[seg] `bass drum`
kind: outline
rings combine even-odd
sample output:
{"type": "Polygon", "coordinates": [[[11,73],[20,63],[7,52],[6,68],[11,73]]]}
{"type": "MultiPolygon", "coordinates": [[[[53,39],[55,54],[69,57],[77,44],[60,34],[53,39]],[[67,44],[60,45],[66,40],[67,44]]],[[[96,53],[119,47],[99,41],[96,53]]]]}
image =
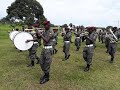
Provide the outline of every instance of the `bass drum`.
{"type": "Polygon", "coordinates": [[[33,39],[32,35],[26,32],[21,32],[17,34],[14,39],[14,44],[17,49],[24,51],[30,49],[33,45],[33,41],[31,41],[27,43],[25,42],[28,40],[33,40],[33,39]]]}
{"type": "Polygon", "coordinates": [[[12,41],[14,40],[14,37],[17,36],[15,35],[19,33],[19,31],[13,31],[9,33],[9,36],[12,41]]]}

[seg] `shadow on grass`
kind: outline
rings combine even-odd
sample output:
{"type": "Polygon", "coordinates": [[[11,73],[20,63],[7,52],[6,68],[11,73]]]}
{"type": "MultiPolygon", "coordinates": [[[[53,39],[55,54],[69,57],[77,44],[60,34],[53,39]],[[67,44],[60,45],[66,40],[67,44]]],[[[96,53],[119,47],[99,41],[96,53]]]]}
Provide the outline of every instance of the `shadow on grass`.
{"type": "Polygon", "coordinates": [[[84,71],[85,67],[86,66],[76,66],[82,71],[84,71]]]}

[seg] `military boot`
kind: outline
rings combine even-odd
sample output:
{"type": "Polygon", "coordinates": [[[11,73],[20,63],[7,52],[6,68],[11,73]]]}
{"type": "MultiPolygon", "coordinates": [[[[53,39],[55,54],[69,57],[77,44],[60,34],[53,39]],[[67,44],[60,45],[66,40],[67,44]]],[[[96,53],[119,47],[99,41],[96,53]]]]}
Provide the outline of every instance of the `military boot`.
{"type": "Polygon", "coordinates": [[[67,59],[67,55],[65,53],[65,56],[63,60],[63,61],[67,60],[66,57],[67,59]]]}
{"type": "Polygon", "coordinates": [[[44,78],[41,78],[40,83],[41,84],[43,84],[49,81],[49,73],[44,73],[46,74],[42,77],[44,78]]]}
{"type": "Polygon", "coordinates": [[[69,59],[70,55],[70,54],[65,58],[68,59],[69,59]]]}
{"type": "Polygon", "coordinates": [[[55,54],[59,51],[55,49],[55,54]]]}
{"type": "Polygon", "coordinates": [[[39,64],[40,61],[38,57],[35,59],[37,59],[37,63],[35,64],[39,64]]]}
{"type": "Polygon", "coordinates": [[[84,70],[86,72],[90,70],[90,65],[88,63],[86,67],[84,70]]]}
{"type": "Polygon", "coordinates": [[[111,57],[110,63],[113,63],[114,59],[114,57],[111,57]]]}
{"type": "Polygon", "coordinates": [[[76,51],[79,51],[79,48],[77,47],[76,51]]]}
{"type": "Polygon", "coordinates": [[[33,67],[34,65],[34,61],[30,61],[32,62],[26,67],[33,67]]]}

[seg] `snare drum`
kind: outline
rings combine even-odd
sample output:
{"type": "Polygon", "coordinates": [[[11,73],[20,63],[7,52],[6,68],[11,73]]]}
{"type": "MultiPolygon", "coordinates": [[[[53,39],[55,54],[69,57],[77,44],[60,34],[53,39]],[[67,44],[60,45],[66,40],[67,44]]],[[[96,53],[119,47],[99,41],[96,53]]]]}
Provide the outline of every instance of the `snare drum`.
{"type": "Polygon", "coordinates": [[[25,32],[21,32],[17,34],[14,39],[14,44],[17,49],[24,51],[30,49],[33,45],[33,41],[31,41],[27,43],[25,42],[28,40],[33,40],[33,36],[29,33],[25,32]]]}

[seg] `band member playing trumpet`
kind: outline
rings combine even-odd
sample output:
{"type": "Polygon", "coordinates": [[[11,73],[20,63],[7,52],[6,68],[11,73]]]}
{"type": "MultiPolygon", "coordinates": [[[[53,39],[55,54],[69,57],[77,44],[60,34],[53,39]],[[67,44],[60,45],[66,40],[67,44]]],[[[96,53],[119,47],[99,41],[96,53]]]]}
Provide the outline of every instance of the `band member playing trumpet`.
{"type": "Polygon", "coordinates": [[[83,70],[85,71],[89,71],[92,61],[92,59],[94,51],[94,47],[95,37],[93,31],[97,29],[94,27],[87,27],[87,31],[89,32],[88,35],[85,36],[86,44],[83,50],[83,57],[86,62],[87,65],[85,69],[83,70]]]}
{"type": "Polygon", "coordinates": [[[26,67],[30,67],[34,66],[34,62],[36,58],[37,60],[37,65],[39,63],[39,59],[37,55],[37,48],[39,47],[38,38],[35,31],[32,31],[30,32],[33,37],[33,40],[27,40],[26,43],[31,42],[29,41],[34,41],[33,44],[33,46],[28,50],[29,52],[29,57],[31,61],[31,63],[26,67]]]}
{"type": "Polygon", "coordinates": [[[44,47],[43,48],[41,52],[40,59],[40,64],[41,68],[44,73],[44,74],[40,79],[40,84],[43,84],[47,82],[48,81],[49,81],[50,74],[49,76],[50,70],[50,66],[52,61],[53,47],[52,48],[53,42],[53,34],[54,34],[52,30],[50,30],[50,21],[45,21],[44,23],[45,31],[42,33],[44,34],[42,34],[38,32],[38,36],[42,38],[43,40],[44,47]]]}
{"type": "Polygon", "coordinates": [[[111,57],[110,63],[113,63],[114,59],[117,46],[117,42],[118,40],[117,35],[118,37],[117,28],[118,27],[113,27],[111,31],[111,29],[109,30],[110,34],[108,38],[109,38],[110,41],[108,50],[109,54],[111,57]]]}

